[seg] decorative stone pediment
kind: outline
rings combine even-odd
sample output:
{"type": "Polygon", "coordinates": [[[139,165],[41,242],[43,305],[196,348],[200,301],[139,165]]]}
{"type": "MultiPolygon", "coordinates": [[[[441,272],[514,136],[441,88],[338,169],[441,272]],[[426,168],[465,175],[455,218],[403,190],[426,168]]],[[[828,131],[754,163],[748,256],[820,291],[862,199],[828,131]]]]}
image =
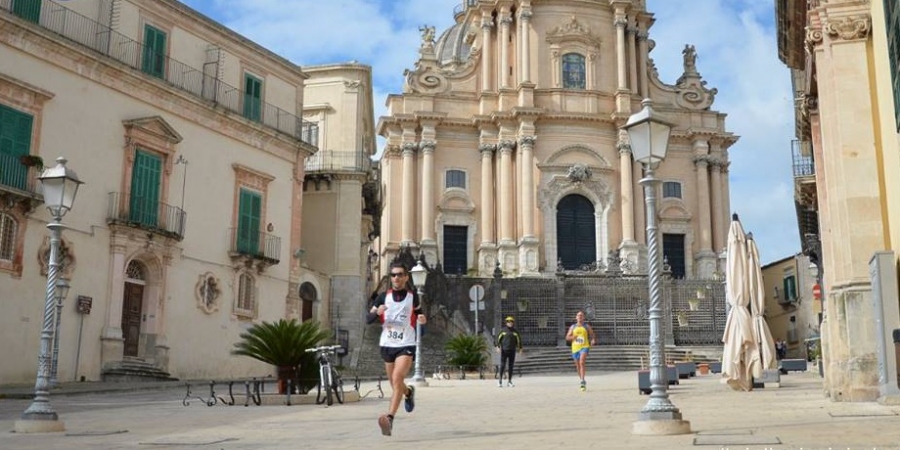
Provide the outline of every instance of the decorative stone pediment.
{"type": "Polygon", "coordinates": [[[582,145],[572,145],[561,149],[550,156],[545,161],[541,166],[543,168],[557,168],[566,171],[571,167],[578,164],[585,166],[589,169],[606,169],[611,168],[609,162],[593,149],[582,145]]]}
{"type": "Polygon", "coordinates": [[[160,116],[152,116],[148,117],[122,121],[129,134],[136,131],[145,133],[157,139],[161,139],[172,145],[180,143],[184,138],[169,124],[160,116]]]}
{"type": "Polygon", "coordinates": [[[857,16],[844,17],[838,20],[829,20],[824,27],[826,32],[834,39],[851,40],[866,39],[871,29],[871,17],[867,15],[857,16]]]}
{"type": "Polygon", "coordinates": [[[716,88],[710,89],[706,87],[707,82],[703,80],[696,68],[697,53],[693,45],[686,45],[683,51],[684,61],[684,73],[677,81],[675,86],[676,94],[676,102],[681,108],[696,110],[704,110],[709,109],[715,100],[715,96],[718,92],[716,88]]]}
{"type": "Polygon", "coordinates": [[[210,271],[200,275],[195,288],[195,294],[198,308],[207,314],[211,314],[215,312],[219,309],[219,304],[218,300],[221,294],[221,284],[218,278],[210,271]]]}
{"type": "Polygon", "coordinates": [[[681,222],[691,221],[692,215],[684,205],[683,200],[673,199],[662,199],[658,215],[662,220],[681,222]]]}
{"type": "Polygon", "coordinates": [[[599,47],[601,42],[600,38],[592,34],[589,28],[580,23],[574,14],[569,21],[547,32],[546,37],[546,41],[551,44],[558,44],[566,42],[576,41],[594,47],[599,47]]]}
{"type": "Polygon", "coordinates": [[[448,211],[470,213],[475,210],[475,205],[464,190],[456,188],[451,188],[444,193],[439,203],[438,208],[441,211],[448,211]]]}
{"type": "Polygon", "coordinates": [[[446,76],[439,70],[435,61],[420,60],[416,65],[416,70],[405,70],[404,75],[406,78],[404,89],[405,93],[439,94],[447,92],[450,88],[450,84],[446,76]]]}

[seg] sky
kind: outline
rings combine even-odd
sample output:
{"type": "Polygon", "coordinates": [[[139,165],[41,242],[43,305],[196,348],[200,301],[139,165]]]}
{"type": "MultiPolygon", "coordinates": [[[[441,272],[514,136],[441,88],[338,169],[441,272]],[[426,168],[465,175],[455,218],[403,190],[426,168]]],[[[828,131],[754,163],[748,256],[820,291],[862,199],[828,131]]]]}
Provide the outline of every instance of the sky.
{"type": "MultiPolygon", "coordinates": [[[[657,44],[651,53],[663,83],[674,84],[683,71],[681,51],[686,43],[694,45],[697,52],[697,68],[710,87],[719,89],[712,109],[727,114],[726,129],[741,137],[729,150],[731,210],[739,214],[745,230],[754,234],[763,265],[800,252],[800,245],[793,200],[793,186],[790,145],[793,138],[793,103],[788,69],[778,60],[774,19],[774,2],[755,0],[647,0],[648,8],[657,20],[650,30],[650,38],[657,44]]],[[[403,70],[414,66],[420,41],[419,25],[435,25],[438,35],[453,23],[453,9],[461,0],[183,0],[188,5],[300,66],[355,61],[373,66],[373,88],[376,119],[384,113],[387,94],[402,92],[403,70]]]]}

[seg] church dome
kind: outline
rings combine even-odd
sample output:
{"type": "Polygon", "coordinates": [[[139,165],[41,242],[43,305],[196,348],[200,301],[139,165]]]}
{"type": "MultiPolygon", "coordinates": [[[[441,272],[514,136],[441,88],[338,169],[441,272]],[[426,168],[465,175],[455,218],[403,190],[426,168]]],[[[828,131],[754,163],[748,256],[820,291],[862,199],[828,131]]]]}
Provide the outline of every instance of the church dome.
{"type": "Polygon", "coordinates": [[[435,46],[435,52],[441,65],[444,66],[454,64],[460,64],[467,60],[472,49],[471,45],[472,39],[467,37],[470,33],[470,27],[468,22],[464,20],[457,23],[442,33],[435,46]]]}

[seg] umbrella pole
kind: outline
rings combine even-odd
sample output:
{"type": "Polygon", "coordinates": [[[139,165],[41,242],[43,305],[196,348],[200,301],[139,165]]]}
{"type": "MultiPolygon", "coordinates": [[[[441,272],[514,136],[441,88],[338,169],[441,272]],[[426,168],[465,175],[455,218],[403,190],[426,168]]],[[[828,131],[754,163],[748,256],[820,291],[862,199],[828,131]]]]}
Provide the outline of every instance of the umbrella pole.
{"type": "Polygon", "coordinates": [[[647,224],[646,228],[648,247],[649,277],[649,292],[650,300],[649,311],[650,333],[649,339],[650,355],[650,371],[651,393],[648,402],[640,412],[638,422],[634,422],[634,433],[639,434],[681,434],[690,433],[690,425],[688,421],[684,421],[678,408],[670,401],[667,391],[668,383],[665,362],[665,353],[662,336],[662,302],[660,272],[660,252],[656,219],[656,191],[661,181],[655,178],[653,168],[647,165],[645,178],[639,181],[644,188],[647,224]]]}

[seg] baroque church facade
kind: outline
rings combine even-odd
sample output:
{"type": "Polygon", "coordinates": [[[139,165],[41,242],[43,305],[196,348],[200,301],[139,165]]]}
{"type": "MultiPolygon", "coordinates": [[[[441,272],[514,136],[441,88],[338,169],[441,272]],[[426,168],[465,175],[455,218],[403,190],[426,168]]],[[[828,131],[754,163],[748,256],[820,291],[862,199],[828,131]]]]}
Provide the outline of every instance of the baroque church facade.
{"type": "Polygon", "coordinates": [[[712,109],[717,90],[707,87],[696,67],[697,53],[691,45],[684,48],[684,73],[673,85],[661,81],[649,52],[655,47],[649,32],[655,19],[642,0],[565,1],[509,0],[466,0],[454,10],[455,24],[438,35],[433,27],[421,27],[422,40],[414,70],[407,70],[403,93],[388,96],[388,112],[376,126],[386,145],[380,165],[384,209],[379,243],[382,272],[403,248],[423,254],[429,264],[441,263],[445,273],[488,277],[498,264],[505,276],[533,276],[560,271],[602,267],[609,261],[620,261],[624,273],[646,273],[646,220],[641,165],[634,162],[623,125],[645,97],[653,100],[654,108],[674,124],[667,157],[655,173],[662,181],[657,213],[664,255],[676,278],[712,278],[720,269],[729,219],[728,149],[738,138],[725,129],[725,115],[712,109]]]}

